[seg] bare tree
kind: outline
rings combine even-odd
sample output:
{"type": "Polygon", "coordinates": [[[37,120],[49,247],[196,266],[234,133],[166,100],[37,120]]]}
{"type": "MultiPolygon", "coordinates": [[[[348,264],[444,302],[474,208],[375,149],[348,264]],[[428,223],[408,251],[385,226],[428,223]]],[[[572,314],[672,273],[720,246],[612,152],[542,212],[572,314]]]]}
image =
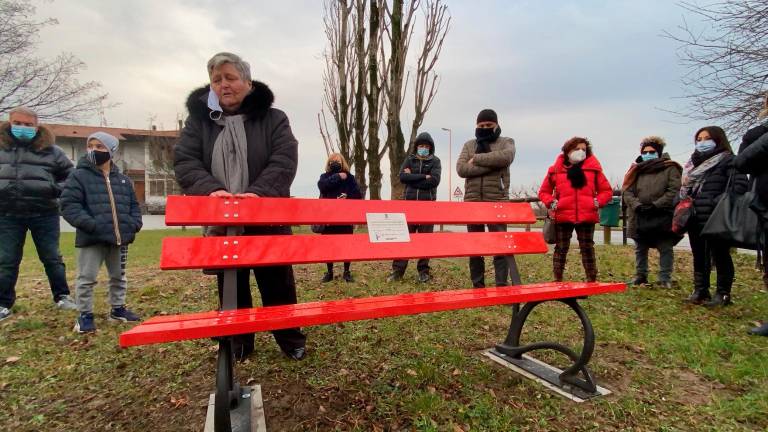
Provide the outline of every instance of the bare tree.
{"type": "Polygon", "coordinates": [[[704,6],[688,2],[679,3],[680,7],[701,19],[706,29],[702,31],[696,29],[686,21],[674,32],[664,32],[665,36],[680,44],[678,54],[681,64],[689,70],[681,79],[686,89],[682,98],[690,105],[681,114],[690,118],[717,121],[731,132],[741,133],[756,120],[763,96],[768,89],[768,3],[764,0],[722,0],[704,6]]]}
{"type": "Polygon", "coordinates": [[[368,53],[368,91],[366,95],[368,115],[368,132],[367,155],[370,192],[370,199],[381,199],[382,176],[381,165],[381,160],[387,149],[386,145],[380,149],[379,131],[384,110],[384,103],[387,99],[381,97],[382,89],[378,82],[386,80],[388,67],[384,61],[384,52],[380,50],[382,39],[382,27],[384,19],[385,6],[381,0],[369,0],[369,30],[368,53]]]}
{"type": "Polygon", "coordinates": [[[390,25],[384,28],[389,42],[388,75],[383,83],[387,114],[386,121],[387,134],[386,147],[388,151],[390,166],[391,198],[396,199],[402,197],[403,187],[399,180],[399,170],[406,156],[405,141],[401,124],[400,116],[407,87],[408,78],[405,74],[406,59],[413,31],[413,19],[421,0],[412,0],[404,10],[404,0],[394,0],[391,11],[387,8],[386,14],[390,25]]]}
{"type": "MultiPolygon", "coordinates": [[[[403,0],[393,0],[391,8],[386,0],[369,0],[366,14],[366,0],[326,0],[324,21],[329,47],[325,53],[326,65],[324,76],[324,107],[318,115],[318,125],[327,153],[336,148],[352,163],[361,189],[364,193],[370,187],[370,199],[380,199],[382,183],[381,158],[389,152],[393,197],[400,197],[402,188],[399,182],[399,169],[407,154],[400,118],[410,77],[406,72],[406,59],[414,28],[414,19],[422,0],[413,0],[407,3],[403,0]],[[379,135],[382,124],[386,126],[387,137],[382,147],[379,135]],[[366,182],[366,166],[369,170],[366,182]],[[331,116],[326,117],[326,108],[331,116]],[[366,42],[366,20],[368,25],[366,42]]],[[[414,97],[415,120],[411,126],[411,136],[419,127],[434,98],[439,82],[434,70],[451,20],[441,0],[427,0],[424,10],[425,37],[423,46],[417,58],[414,97]]]]}
{"type": "Polygon", "coordinates": [[[439,84],[439,78],[434,69],[441,52],[444,41],[450,26],[451,17],[448,13],[448,8],[441,0],[427,1],[425,6],[424,23],[424,39],[422,47],[417,59],[414,84],[414,108],[415,114],[412,123],[407,154],[412,151],[412,146],[425,115],[434,100],[439,84]]]}
{"type": "Polygon", "coordinates": [[[352,29],[351,16],[354,0],[325,0],[324,24],[325,32],[329,45],[324,55],[326,66],[323,76],[324,93],[323,100],[324,107],[318,117],[318,121],[321,133],[328,152],[337,151],[348,161],[352,161],[352,147],[350,143],[350,138],[353,127],[353,114],[352,110],[354,95],[350,90],[355,88],[355,74],[356,54],[352,40],[354,33],[352,29]],[[328,128],[325,115],[326,108],[329,112],[334,124],[335,140],[333,131],[328,128]]]}
{"type": "Polygon", "coordinates": [[[353,162],[357,183],[364,197],[368,188],[366,180],[366,168],[367,160],[366,143],[367,139],[366,132],[366,123],[368,119],[366,116],[367,66],[368,57],[366,52],[367,48],[365,41],[366,32],[365,21],[365,0],[355,0],[355,9],[354,44],[356,65],[355,78],[356,83],[353,108],[354,156],[353,162]]]}
{"type": "Polygon", "coordinates": [[[79,83],[76,78],[86,65],[72,54],[64,53],[51,60],[39,58],[34,55],[39,31],[46,26],[58,24],[54,18],[40,21],[34,20],[35,8],[29,0],[0,0],[0,114],[5,113],[16,106],[25,105],[35,110],[41,119],[57,119],[72,120],[98,112],[102,107],[108,95],[100,92],[100,84],[94,81],[79,83]]]}

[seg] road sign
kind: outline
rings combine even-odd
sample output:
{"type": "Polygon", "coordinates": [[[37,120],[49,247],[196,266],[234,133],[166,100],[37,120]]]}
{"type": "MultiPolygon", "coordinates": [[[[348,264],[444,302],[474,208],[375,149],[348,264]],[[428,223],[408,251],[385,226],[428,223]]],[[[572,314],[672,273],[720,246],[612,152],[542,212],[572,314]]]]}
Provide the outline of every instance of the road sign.
{"type": "Polygon", "coordinates": [[[453,200],[456,201],[462,201],[463,199],[463,193],[460,187],[456,187],[456,188],[453,193],[453,200]]]}

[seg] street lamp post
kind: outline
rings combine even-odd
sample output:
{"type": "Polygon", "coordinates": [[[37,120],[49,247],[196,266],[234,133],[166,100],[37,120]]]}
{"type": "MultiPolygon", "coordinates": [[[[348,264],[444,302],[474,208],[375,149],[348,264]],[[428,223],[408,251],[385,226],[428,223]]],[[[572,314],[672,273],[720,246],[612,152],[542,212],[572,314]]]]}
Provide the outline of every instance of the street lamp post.
{"type": "Polygon", "coordinates": [[[452,192],[451,182],[452,174],[453,170],[451,162],[452,142],[452,130],[449,128],[440,128],[444,131],[447,131],[449,134],[449,144],[448,169],[449,167],[448,174],[448,201],[451,202],[452,200],[452,192]]]}

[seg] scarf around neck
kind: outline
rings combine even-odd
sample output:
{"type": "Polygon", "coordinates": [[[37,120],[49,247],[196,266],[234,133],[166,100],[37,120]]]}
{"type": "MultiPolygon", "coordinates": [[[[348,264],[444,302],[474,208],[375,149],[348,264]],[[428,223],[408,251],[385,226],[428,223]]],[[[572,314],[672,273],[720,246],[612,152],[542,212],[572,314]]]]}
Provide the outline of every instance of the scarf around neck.
{"type": "Polygon", "coordinates": [[[683,168],[680,193],[679,194],[680,199],[684,199],[690,196],[696,195],[703,184],[706,173],[716,166],[727,156],[732,153],[725,151],[716,154],[696,165],[691,158],[687,161],[683,168]]]}
{"type": "Polygon", "coordinates": [[[245,192],[249,185],[248,164],[247,139],[244,127],[244,115],[224,116],[214,123],[224,127],[217,137],[213,147],[211,167],[211,174],[224,185],[228,192],[236,194],[245,192]]]}
{"type": "MultiPolygon", "coordinates": [[[[249,185],[248,157],[247,148],[247,139],[244,127],[244,115],[233,115],[231,116],[223,116],[213,121],[223,128],[215,140],[212,153],[211,174],[224,185],[227,191],[233,194],[244,193],[249,185]]],[[[227,231],[225,226],[208,226],[204,228],[205,236],[225,236],[227,231]]],[[[237,227],[236,235],[241,235],[244,231],[244,227],[237,227]]]]}
{"type": "Polygon", "coordinates": [[[677,167],[679,171],[682,169],[678,163],[670,160],[666,153],[660,158],[642,162],[639,157],[633,164],[625,175],[622,186],[622,190],[626,190],[634,184],[640,175],[645,174],[650,174],[662,171],[671,166],[677,167]]]}

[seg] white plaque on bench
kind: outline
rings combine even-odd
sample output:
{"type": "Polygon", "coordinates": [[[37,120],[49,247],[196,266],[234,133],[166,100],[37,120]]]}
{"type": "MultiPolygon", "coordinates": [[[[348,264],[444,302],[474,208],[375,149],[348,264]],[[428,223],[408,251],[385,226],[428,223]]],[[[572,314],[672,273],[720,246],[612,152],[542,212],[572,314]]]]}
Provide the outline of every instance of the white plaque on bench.
{"type": "Polygon", "coordinates": [[[410,238],[406,218],[404,213],[366,213],[367,226],[370,240],[372,243],[385,242],[410,242],[410,238]]]}

